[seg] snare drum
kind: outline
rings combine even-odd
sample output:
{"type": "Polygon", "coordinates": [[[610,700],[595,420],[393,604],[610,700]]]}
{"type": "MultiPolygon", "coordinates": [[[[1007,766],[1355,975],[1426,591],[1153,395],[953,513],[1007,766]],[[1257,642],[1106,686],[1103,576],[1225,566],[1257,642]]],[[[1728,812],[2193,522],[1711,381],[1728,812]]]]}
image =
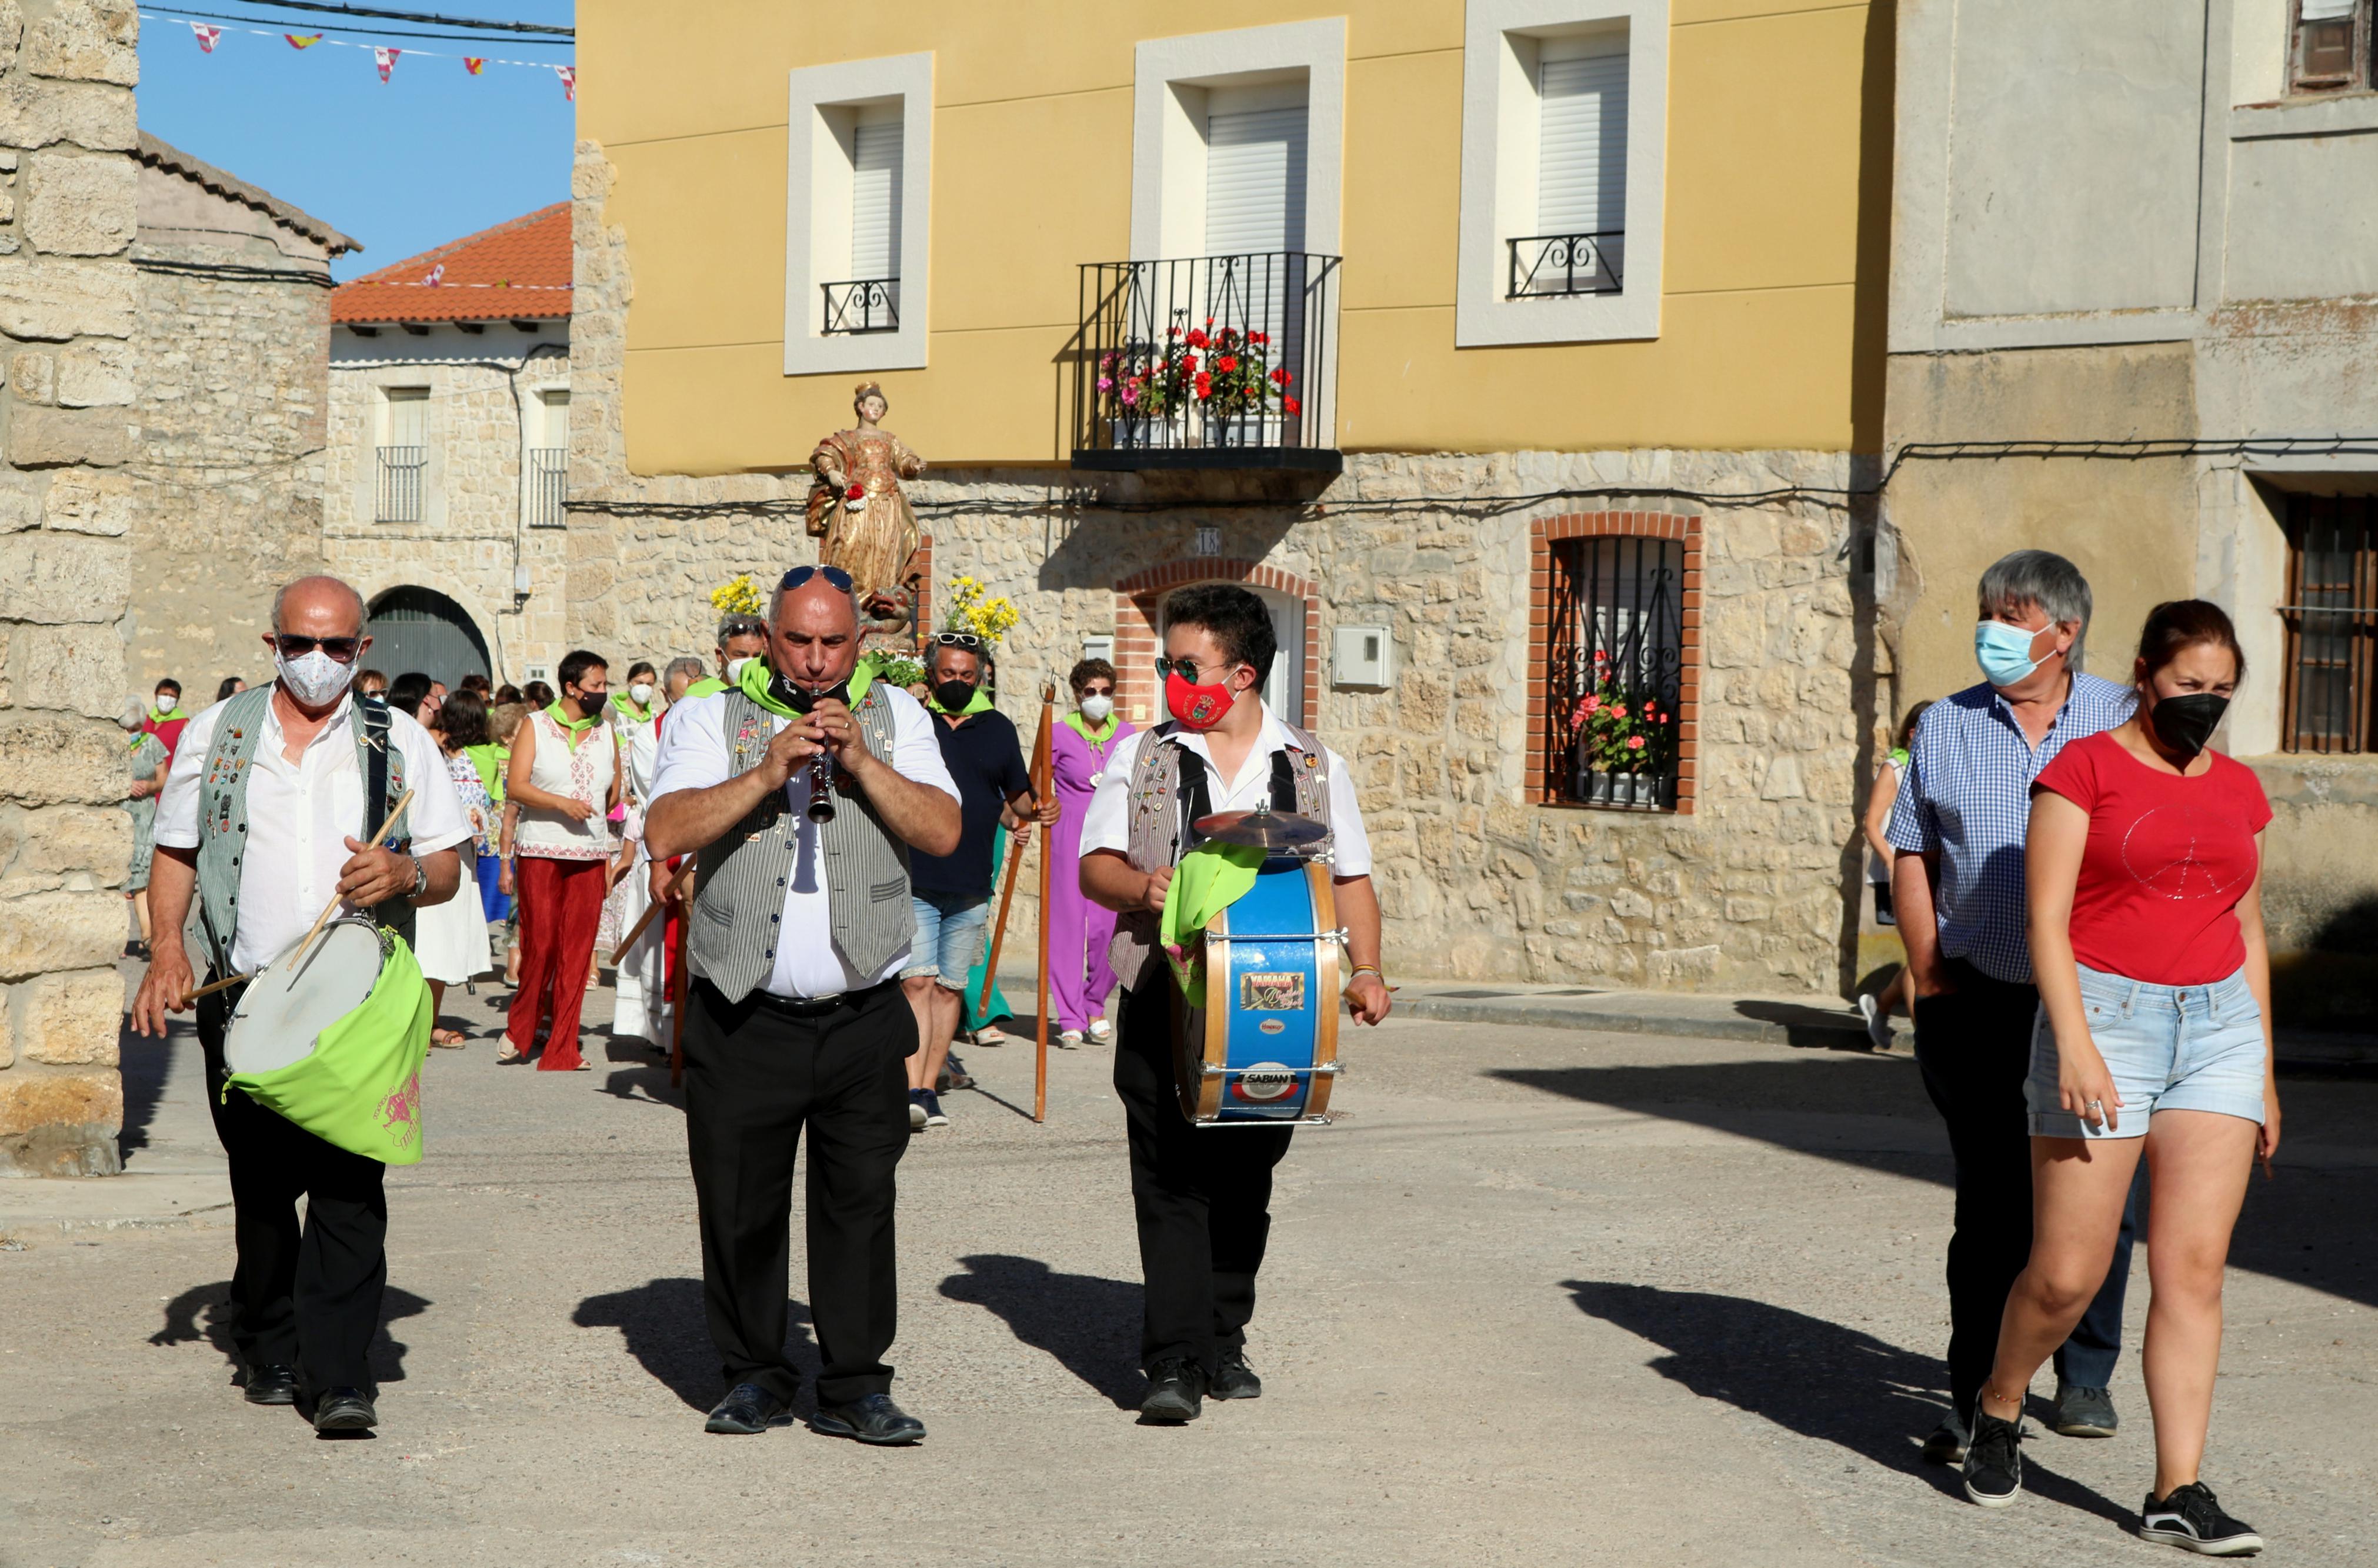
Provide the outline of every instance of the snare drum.
{"type": "Polygon", "coordinates": [[[1275,856],[1261,867],[1254,887],[1212,921],[1204,934],[1205,1007],[1181,1006],[1182,1017],[1175,1035],[1177,1080],[1183,1114],[1198,1127],[1277,1124],[1325,1125],[1337,1063],[1342,938],[1336,928],[1330,865],[1315,859],[1275,856]]]}

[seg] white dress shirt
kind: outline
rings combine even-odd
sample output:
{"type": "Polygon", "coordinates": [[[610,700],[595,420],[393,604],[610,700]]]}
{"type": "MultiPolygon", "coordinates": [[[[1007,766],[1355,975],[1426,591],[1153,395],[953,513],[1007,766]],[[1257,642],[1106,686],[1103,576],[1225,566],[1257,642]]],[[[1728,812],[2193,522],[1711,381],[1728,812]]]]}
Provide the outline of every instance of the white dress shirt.
{"type": "MultiPolygon", "coordinates": [[[[1183,729],[1173,732],[1182,745],[1200,757],[1208,769],[1211,811],[1247,810],[1270,804],[1271,756],[1276,752],[1302,753],[1290,731],[1265,707],[1260,733],[1234,777],[1222,779],[1205,736],[1183,729]]],[[[1107,762],[1082,824],[1081,853],[1107,850],[1129,856],[1130,787],[1139,748],[1155,732],[1144,729],[1123,738],[1107,762]]],[[[1325,746],[1322,752],[1334,843],[1334,877],[1349,879],[1371,874],[1371,850],[1352,781],[1342,757],[1325,746]]]]}
{"type": "MultiPolygon", "coordinates": [[[[761,989],[786,999],[815,998],[862,988],[896,976],[908,963],[909,948],[905,942],[877,975],[861,975],[851,967],[833,940],[828,880],[817,825],[806,818],[813,763],[796,769],[784,787],[796,834],[793,874],[787,880],[775,963],[761,989]]],[[[655,803],[674,791],[715,787],[730,778],[731,757],[724,728],[724,693],[679,701],[664,724],[651,787],[655,803]]],[[[935,787],[957,801],[960,794],[943,761],[930,713],[903,689],[887,684],[882,688],[894,722],[895,755],[885,760],[903,778],[935,787]]],[[[787,721],[775,717],[771,734],[780,732],[787,721]]]]}
{"type": "MultiPolygon", "coordinates": [[[[345,838],[366,842],[365,785],[350,721],[352,698],[345,697],[294,762],[287,759],[277,700],[270,705],[247,770],[246,804],[249,825],[241,854],[238,912],[228,955],[235,971],[251,971],[282,953],[307,929],[336,891],[342,867],[354,856],[345,838]]],[[[426,730],[402,711],[390,711],[390,738],[402,756],[404,784],[414,795],[406,813],[415,856],[454,847],[473,838],[471,823],[452,784],[446,758],[426,730]]],[[[157,808],[155,844],[192,851],[199,844],[202,774],[224,706],[219,702],[192,719],[184,732],[157,808]]]]}

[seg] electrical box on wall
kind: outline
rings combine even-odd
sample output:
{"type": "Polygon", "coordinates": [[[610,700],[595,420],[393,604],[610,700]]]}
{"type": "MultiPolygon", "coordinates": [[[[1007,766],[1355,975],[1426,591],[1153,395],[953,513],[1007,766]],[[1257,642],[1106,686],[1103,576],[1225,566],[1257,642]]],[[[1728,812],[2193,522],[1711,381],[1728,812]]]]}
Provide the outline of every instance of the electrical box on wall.
{"type": "Polygon", "coordinates": [[[1393,641],[1388,628],[1379,626],[1341,626],[1334,629],[1331,677],[1333,685],[1341,688],[1387,689],[1394,684],[1393,641]]]}
{"type": "Polygon", "coordinates": [[[1111,636],[1087,637],[1083,640],[1081,658],[1085,660],[1102,660],[1111,664],[1113,656],[1114,640],[1111,636]]]}

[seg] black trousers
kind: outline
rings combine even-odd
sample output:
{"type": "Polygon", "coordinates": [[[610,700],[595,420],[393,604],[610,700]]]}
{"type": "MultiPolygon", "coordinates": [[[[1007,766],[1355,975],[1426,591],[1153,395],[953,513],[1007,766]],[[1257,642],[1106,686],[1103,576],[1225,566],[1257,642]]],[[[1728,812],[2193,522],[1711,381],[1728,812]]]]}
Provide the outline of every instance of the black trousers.
{"type": "Polygon", "coordinates": [[[233,1337],[237,1353],[249,1367],[293,1365],[311,1395],[340,1387],[374,1388],[367,1354],[379,1324],[386,1274],[387,1207],[382,1163],[336,1147],[234,1089],[224,1095],[223,1031],[245,986],[198,999],[196,1022],[205,1059],[209,1107],[228,1162],[234,1211],[235,1266],[232,1287],[233,1337]],[[301,1196],[306,1203],[302,1227],[295,1208],[301,1196]]]}
{"type": "Polygon", "coordinates": [[[882,985],[826,1011],[801,1016],[772,1006],[759,992],[731,1003],[709,982],[696,978],[684,1041],[689,1148],[699,1208],[707,1322],[727,1386],[750,1382],[788,1403],[799,1389],[799,1373],[787,1354],[791,1180],[799,1135],[809,1133],[806,1206],[810,1302],[823,1364],[817,1396],[835,1406],[888,1390],[894,1370],[883,1361],[896,1331],[895,1169],[910,1141],[905,1059],[919,1046],[914,1013],[897,983],[882,985]]]}
{"type": "Polygon", "coordinates": [[[1170,983],[1159,981],[1124,994],[1118,1020],[1114,1085],[1126,1111],[1130,1167],[1144,1282],[1142,1367],[1171,1357],[1196,1360],[1211,1374],[1219,1352],[1243,1347],[1255,1301],[1255,1278],[1267,1249],[1273,1169],[1290,1148],[1292,1128],[1197,1128],[1181,1111],[1172,1061],[1170,983]]]}
{"type": "MultiPolygon", "coordinates": [[[[1948,964],[1955,992],[1915,1000],[1916,1055],[1928,1093],[1946,1122],[1955,1170],[1954,1218],[1946,1267],[1952,1321],[1947,1358],[1954,1408],[1967,1418],[1993,1365],[2007,1297],[2028,1261],[2033,1233],[2031,1145],[2024,1090],[2039,1000],[2036,987],[1996,980],[1960,960],[1948,964]]],[[[2144,1164],[2129,1197],[2108,1277],[2074,1332],[2055,1356],[2058,1378],[2084,1386],[2106,1387],[2119,1355],[2122,1315],[2144,1164]]]]}

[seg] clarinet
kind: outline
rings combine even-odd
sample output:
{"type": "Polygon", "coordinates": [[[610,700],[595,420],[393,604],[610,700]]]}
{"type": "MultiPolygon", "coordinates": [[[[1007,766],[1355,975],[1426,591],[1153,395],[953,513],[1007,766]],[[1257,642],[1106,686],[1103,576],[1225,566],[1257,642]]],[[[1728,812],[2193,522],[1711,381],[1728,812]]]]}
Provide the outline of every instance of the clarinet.
{"type": "MultiPolygon", "coordinates": [[[[811,822],[823,825],[832,820],[837,812],[832,791],[833,757],[821,742],[821,748],[812,760],[811,793],[805,814],[811,822]]],[[[825,692],[813,692],[810,694],[812,701],[825,692]]]]}

